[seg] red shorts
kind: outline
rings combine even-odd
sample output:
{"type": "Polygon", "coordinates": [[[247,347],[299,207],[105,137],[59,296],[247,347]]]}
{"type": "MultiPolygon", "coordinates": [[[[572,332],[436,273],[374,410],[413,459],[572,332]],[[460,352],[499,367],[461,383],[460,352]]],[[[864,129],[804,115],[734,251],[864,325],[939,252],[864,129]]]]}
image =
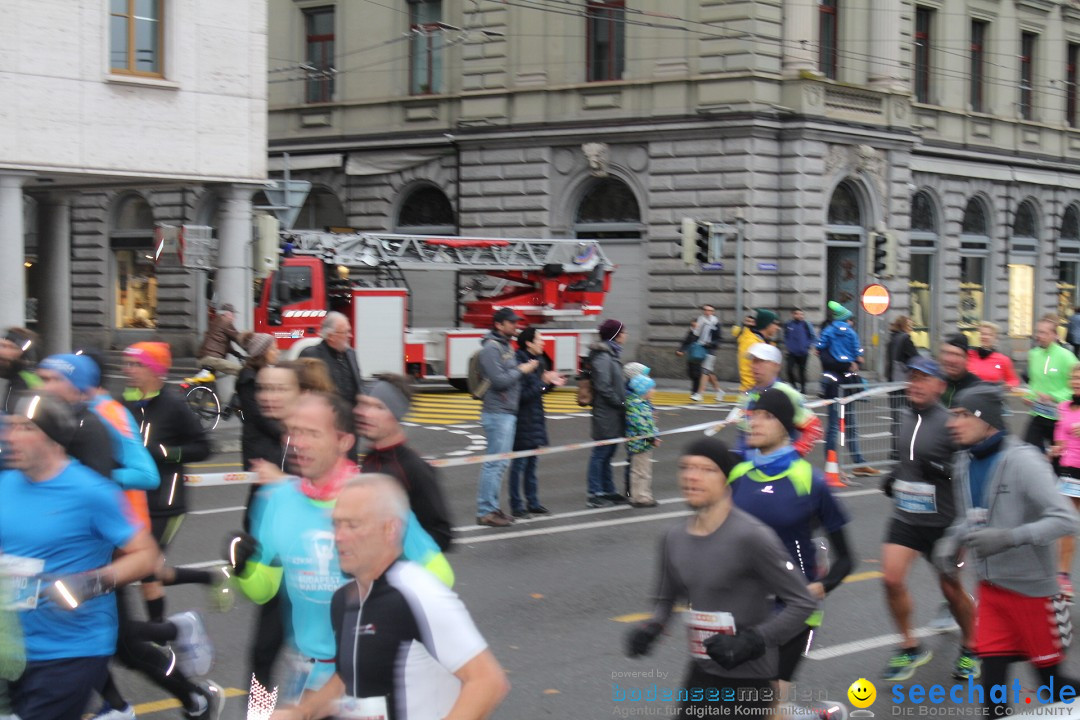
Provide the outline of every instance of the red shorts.
{"type": "Polygon", "coordinates": [[[975,649],[979,656],[1022,656],[1038,667],[1052,666],[1063,661],[1065,652],[1071,640],[1071,619],[1069,609],[1062,597],[1029,597],[983,581],[978,584],[975,636],[975,649]]]}

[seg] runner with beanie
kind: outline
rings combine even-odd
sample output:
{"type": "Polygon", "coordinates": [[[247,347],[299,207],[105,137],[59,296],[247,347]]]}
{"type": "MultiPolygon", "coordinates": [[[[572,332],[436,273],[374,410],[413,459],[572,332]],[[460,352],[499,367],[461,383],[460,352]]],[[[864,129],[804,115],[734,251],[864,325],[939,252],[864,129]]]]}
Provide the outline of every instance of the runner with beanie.
{"type": "MultiPolygon", "coordinates": [[[[661,542],[657,603],[651,619],[632,629],[626,639],[626,652],[631,658],[648,654],[670,619],[677,601],[684,598],[692,608],[687,617],[691,661],[682,688],[730,690],[734,697],[723,705],[734,715],[768,713],[775,698],[772,683],[778,672],[778,648],[802,632],[817,604],[807,589],[806,579],[772,529],[734,505],[728,478],[737,461],[722,440],[704,436],[687,445],[679,461],[678,482],[693,515],[668,529],[661,542]],[[778,612],[774,599],[783,604],[778,612]]],[[[680,717],[717,709],[715,702],[688,699],[679,706],[680,717]]]]}
{"type": "MultiPolygon", "coordinates": [[[[983,687],[1006,684],[1009,664],[1024,659],[1034,666],[1042,683],[1077,686],[1076,682],[1062,676],[1060,671],[1071,636],[1071,618],[1056,577],[1056,540],[1079,529],[1076,514],[1059,490],[1053,469],[1039,450],[1009,434],[1003,415],[1003,394],[997,386],[982,384],[963,391],[956,396],[949,425],[955,443],[965,449],[957,454],[953,472],[954,492],[958,502],[957,519],[934,549],[935,562],[942,572],[957,575],[959,548],[966,547],[978,578],[975,629],[976,650],[983,663],[983,687]]],[[[991,717],[999,717],[1009,712],[1005,702],[995,702],[988,692],[984,702],[991,717]]]]}
{"type": "MultiPolygon", "coordinates": [[[[791,558],[805,575],[808,591],[818,602],[838,586],[855,566],[843,527],[849,522],[847,514],[827,486],[822,472],[812,467],[791,444],[791,437],[799,432],[795,422],[796,410],[789,393],[774,387],[763,392],[749,407],[746,443],[754,452],[751,459],[734,467],[728,477],[734,505],[752,515],[775,531],[791,558]],[[822,527],[836,556],[827,571],[819,566],[817,549],[811,535],[814,527],[822,527]]],[[[821,624],[822,614],[818,610],[807,621],[802,631],[779,647],[779,680],[789,683],[803,654],[808,648],[813,630],[821,624]]]]}
{"type": "Polygon", "coordinates": [[[71,354],[51,355],[39,364],[37,372],[42,384],[41,389],[69,405],[76,419],[77,428],[72,439],[66,447],[68,454],[81,463],[106,478],[111,478],[116,465],[115,458],[109,452],[102,452],[103,448],[111,447],[111,440],[105,424],[86,404],[87,392],[98,384],[97,368],[89,359],[71,354]]]}
{"type": "Polygon", "coordinates": [[[969,360],[970,356],[968,339],[963,333],[955,333],[946,337],[938,347],[938,359],[946,385],[942,398],[942,404],[947,408],[953,407],[954,396],[961,391],[979,384],[983,381],[977,376],[969,371],[969,360]]]}

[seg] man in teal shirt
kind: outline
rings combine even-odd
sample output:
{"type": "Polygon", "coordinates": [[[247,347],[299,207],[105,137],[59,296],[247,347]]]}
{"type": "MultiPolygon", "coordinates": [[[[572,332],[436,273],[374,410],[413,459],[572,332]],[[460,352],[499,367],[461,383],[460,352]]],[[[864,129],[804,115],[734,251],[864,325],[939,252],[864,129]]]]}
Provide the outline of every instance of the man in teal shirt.
{"type": "Polygon", "coordinates": [[[1028,352],[1029,393],[1025,396],[1025,402],[1029,407],[1031,420],[1023,440],[1045,452],[1053,442],[1058,404],[1072,397],[1069,380],[1072,368],[1077,362],[1076,356],[1057,341],[1057,319],[1053,316],[1045,316],[1037,322],[1034,339],[1037,345],[1028,352]]]}

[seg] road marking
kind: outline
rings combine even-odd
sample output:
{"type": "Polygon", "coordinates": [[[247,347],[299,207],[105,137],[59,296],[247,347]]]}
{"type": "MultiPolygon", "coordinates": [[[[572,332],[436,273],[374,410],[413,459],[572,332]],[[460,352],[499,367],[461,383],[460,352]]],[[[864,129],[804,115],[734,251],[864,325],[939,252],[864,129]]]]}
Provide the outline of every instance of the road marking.
{"type": "MultiPolygon", "coordinates": [[[[902,640],[902,635],[894,633],[863,639],[825,648],[812,650],[805,655],[808,659],[817,660],[825,660],[897,644],[902,640]]],[[[926,626],[913,631],[913,636],[917,638],[929,637],[942,633],[943,631],[926,626]]]]}
{"type": "Polygon", "coordinates": [[[480,543],[515,539],[533,536],[559,534],[568,532],[620,525],[641,523],[687,516],[692,513],[689,509],[665,513],[658,513],[635,517],[596,521],[571,525],[501,533],[477,538],[464,539],[459,542],[468,545],[480,543]]]}
{"type": "Polygon", "coordinates": [[[852,574],[845,577],[842,582],[845,583],[851,583],[880,578],[884,576],[884,573],[879,571],[868,571],[860,573],[852,574]]]}
{"type": "Polygon", "coordinates": [[[187,467],[206,468],[215,468],[238,467],[242,467],[242,463],[231,462],[233,463],[196,463],[188,464],[187,467]]]}
{"type": "MultiPolygon", "coordinates": [[[[162,700],[139,704],[134,706],[135,713],[140,716],[183,707],[181,703],[173,698],[162,700]]],[[[222,691],[225,698],[246,696],[248,692],[237,688],[227,688],[222,691]]]]}

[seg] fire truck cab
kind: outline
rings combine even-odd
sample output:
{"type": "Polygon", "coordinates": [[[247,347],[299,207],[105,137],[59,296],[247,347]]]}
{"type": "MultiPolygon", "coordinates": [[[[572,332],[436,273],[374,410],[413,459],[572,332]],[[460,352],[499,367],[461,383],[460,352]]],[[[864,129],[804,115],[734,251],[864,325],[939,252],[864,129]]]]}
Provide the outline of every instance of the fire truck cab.
{"type": "Polygon", "coordinates": [[[255,331],[274,335],[280,348],[292,355],[320,341],[320,327],[329,311],[341,312],[350,319],[357,358],[365,376],[387,372],[408,374],[416,378],[445,379],[457,387],[464,387],[469,359],[491,328],[492,313],[503,306],[514,309],[527,325],[542,325],[549,342],[546,350],[557,370],[575,374],[595,334],[596,319],[602,312],[605,293],[609,290],[613,268],[596,240],[481,238],[380,234],[341,234],[297,231],[283,236],[283,248],[278,268],[265,280],[255,312],[255,331]],[[405,273],[415,282],[431,272],[454,273],[454,297],[445,298],[458,320],[453,327],[414,327],[411,321],[413,297],[405,273]]]}

